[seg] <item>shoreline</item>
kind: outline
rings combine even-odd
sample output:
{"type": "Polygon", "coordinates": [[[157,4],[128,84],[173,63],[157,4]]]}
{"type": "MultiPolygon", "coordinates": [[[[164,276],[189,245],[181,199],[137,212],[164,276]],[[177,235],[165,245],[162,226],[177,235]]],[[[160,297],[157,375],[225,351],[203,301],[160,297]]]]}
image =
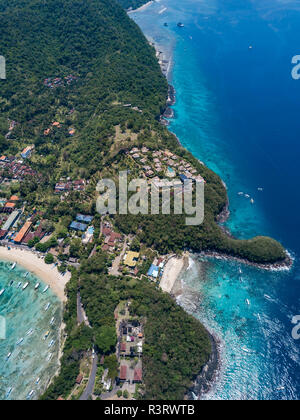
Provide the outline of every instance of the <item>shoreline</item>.
{"type": "Polygon", "coordinates": [[[232,256],[231,255],[215,251],[202,251],[200,252],[195,252],[194,255],[201,257],[206,257],[221,260],[219,259],[230,261],[234,261],[246,265],[259,269],[267,271],[286,271],[290,270],[293,266],[293,259],[286,250],[286,257],[283,261],[275,263],[267,263],[265,264],[261,263],[257,263],[249,261],[249,260],[238,257],[232,256]]]}
{"type": "Polygon", "coordinates": [[[68,272],[63,276],[59,273],[56,267],[54,269],[53,264],[47,265],[43,260],[33,253],[31,251],[19,249],[12,246],[10,251],[7,247],[0,245],[0,260],[15,262],[38,277],[46,284],[50,287],[52,292],[57,296],[62,303],[65,303],[67,299],[65,293],[65,287],[69,280],[70,280],[71,274],[68,272]]]}
{"type": "MultiPolygon", "coordinates": [[[[188,267],[189,261],[189,254],[185,253],[182,257],[179,257],[174,255],[169,258],[166,264],[162,278],[160,282],[160,286],[163,291],[169,293],[171,296],[174,295],[174,287],[178,288],[178,281],[182,272],[188,267]]],[[[179,293],[179,291],[176,292],[179,293]]]]}
{"type": "Polygon", "coordinates": [[[149,7],[149,6],[156,1],[153,0],[148,1],[146,4],[145,4],[136,9],[128,9],[127,12],[128,14],[137,12],[142,11],[149,7]]]}

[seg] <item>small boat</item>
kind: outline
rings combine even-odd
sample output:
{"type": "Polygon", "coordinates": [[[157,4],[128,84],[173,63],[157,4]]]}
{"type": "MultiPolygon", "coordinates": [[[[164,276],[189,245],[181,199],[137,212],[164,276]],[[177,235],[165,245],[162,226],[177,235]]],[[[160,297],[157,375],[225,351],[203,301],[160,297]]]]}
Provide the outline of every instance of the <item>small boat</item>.
{"type": "Polygon", "coordinates": [[[253,47],[251,44],[249,47],[250,50],[254,48],[253,47]]]}
{"type": "Polygon", "coordinates": [[[27,396],[26,398],[27,400],[31,399],[34,394],[35,391],[33,390],[31,390],[27,396]]]}
{"type": "Polygon", "coordinates": [[[250,306],[250,302],[249,299],[245,299],[247,300],[245,301],[248,306],[250,306]]]}
{"type": "Polygon", "coordinates": [[[14,269],[16,266],[16,262],[14,262],[11,267],[10,270],[14,270],[14,269]]]}
{"type": "Polygon", "coordinates": [[[50,325],[53,325],[55,320],[54,316],[53,318],[52,316],[50,323],[50,325]]]}
{"type": "Polygon", "coordinates": [[[242,274],[242,270],[243,269],[239,268],[239,274],[242,274]]]}
{"type": "Polygon", "coordinates": [[[245,194],[246,199],[247,198],[250,198],[250,195],[249,194],[245,194]]]}
{"type": "Polygon", "coordinates": [[[2,289],[0,292],[0,296],[2,296],[5,291],[5,289],[2,289]]]}
{"type": "Polygon", "coordinates": [[[24,340],[24,338],[22,338],[18,340],[16,344],[16,345],[20,345],[24,340]]]}
{"type": "Polygon", "coordinates": [[[50,331],[47,331],[44,335],[44,339],[45,341],[48,337],[50,333],[50,331]]]}
{"type": "Polygon", "coordinates": [[[26,278],[29,274],[29,272],[26,272],[23,277],[26,278]]]}
{"type": "Polygon", "coordinates": [[[40,378],[38,377],[35,383],[37,386],[39,384],[40,380],[40,378]]]}
{"type": "Polygon", "coordinates": [[[43,293],[47,292],[47,291],[49,288],[48,284],[45,288],[44,287],[43,293]]]}
{"type": "Polygon", "coordinates": [[[240,196],[243,196],[245,194],[242,192],[238,192],[239,197],[240,196]]]}
{"type": "Polygon", "coordinates": [[[37,283],[35,286],[35,290],[37,290],[39,288],[40,284],[41,283],[37,283]]]}
{"type": "Polygon", "coordinates": [[[50,361],[53,355],[52,354],[51,352],[47,357],[47,361],[50,361]]]}
{"type": "Polygon", "coordinates": [[[29,283],[30,282],[26,282],[22,288],[22,290],[24,290],[28,287],[29,283]]]}
{"type": "Polygon", "coordinates": [[[22,284],[22,282],[19,282],[17,286],[17,288],[20,288],[22,284]]]}
{"type": "Polygon", "coordinates": [[[258,191],[262,192],[264,190],[262,189],[264,188],[260,187],[259,186],[258,191]]]}
{"type": "Polygon", "coordinates": [[[14,282],[12,279],[9,284],[9,286],[12,286],[14,282]]]}
{"type": "Polygon", "coordinates": [[[48,305],[45,306],[45,311],[49,311],[47,310],[49,309],[51,305],[50,302],[46,304],[48,305]]]}
{"type": "Polygon", "coordinates": [[[48,346],[48,348],[52,347],[54,345],[55,341],[53,340],[51,340],[48,346]]]}
{"type": "Polygon", "coordinates": [[[269,295],[265,294],[264,293],[264,297],[268,300],[272,300],[272,299],[269,295]]]}
{"type": "Polygon", "coordinates": [[[168,23],[166,21],[164,24],[165,27],[168,27],[168,23]]]}
{"type": "Polygon", "coordinates": [[[10,358],[12,354],[11,352],[7,354],[9,355],[6,356],[6,360],[7,362],[10,358]]]}
{"type": "Polygon", "coordinates": [[[252,203],[250,204],[254,204],[254,202],[255,202],[253,198],[251,198],[250,202],[252,203]]]}
{"type": "Polygon", "coordinates": [[[180,22],[176,24],[178,25],[177,26],[181,28],[184,27],[184,24],[180,22]]]}
{"type": "Polygon", "coordinates": [[[245,352],[250,354],[251,352],[252,351],[246,348],[247,347],[242,347],[242,350],[245,352]]]}
{"type": "Polygon", "coordinates": [[[31,328],[31,329],[27,331],[26,336],[28,336],[32,335],[32,334],[34,330],[31,328]]]}
{"type": "Polygon", "coordinates": [[[13,389],[11,386],[7,391],[5,396],[7,399],[10,395],[13,389]]]}

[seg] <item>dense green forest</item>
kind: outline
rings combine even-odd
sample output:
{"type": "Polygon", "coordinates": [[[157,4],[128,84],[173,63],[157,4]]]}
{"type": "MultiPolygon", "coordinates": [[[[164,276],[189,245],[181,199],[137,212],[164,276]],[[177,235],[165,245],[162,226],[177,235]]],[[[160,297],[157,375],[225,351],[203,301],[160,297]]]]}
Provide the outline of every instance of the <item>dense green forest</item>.
{"type": "Polygon", "coordinates": [[[123,7],[127,10],[131,8],[134,9],[136,9],[140,7],[148,2],[148,0],[118,0],[118,1],[121,5],[123,7]]]}
{"type": "Polygon", "coordinates": [[[182,218],[176,217],[171,220],[164,216],[154,221],[149,218],[118,218],[119,227],[126,231],[136,232],[139,227],[144,229],[140,239],[150,246],[156,246],[160,252],[176,251],[183,247],[195,250],[214,250],[249,259],[254,262],[275,262],[285,258],[284,250],[281,245],[267,238],[257,238],[249,242],[236,241],[225,236],[214,221],[226,203],[226,191],[219,177],[198,162],[191,154],[180,148],[176,139],[168,130],[160,125],[157,119],[164,107],[167,93],[167,83],[160,71],[153,48],[149,46],[139,28],[114,0],[92,0],[88,2],[65,0],[43,2],[39,0],[6,3],[0,0],[1,12],[1,54],[7,58],[7,81],[1,81],[0,102],[1,113],[0,130],[0,153],[17,154],[25,144],[35,144],[36,152],[31,162],[35,169],[43,174],[43,182],[32,179],[27,187],[23,185],[20,192],[24,199],[36,206],[43,204],[43,209],[51,218],[55,209],[62,215],[68,215],[69,209],[77,206],[75,196],[74,203],[59,204],[52,196],[54,183],[62,176],[90,178],[109,165],[119,151],[125,150],[134,145],[147,145],[151,147],[167,147],[193,162],[207,182],[205,190],[205,222],[203,226],[192,228],[185,226],[182,218]],[[8,119],[18,121],[9,139],[3,137],[8,127],[8,119]],[[70,128],[76,129],[74,137],[67,134],[70,128]],[[170,226],[162,236],[161,226],[170,226]],[[60,127],[52,126],[53,121],[60,122],[60,127]],[[57,85],[52,83],[55,78],[59,78],[57,85]],[[73,75],[70,83],[65,78],[73,75]],[[51,126],[49,134],[43,132],[51,126]]]}

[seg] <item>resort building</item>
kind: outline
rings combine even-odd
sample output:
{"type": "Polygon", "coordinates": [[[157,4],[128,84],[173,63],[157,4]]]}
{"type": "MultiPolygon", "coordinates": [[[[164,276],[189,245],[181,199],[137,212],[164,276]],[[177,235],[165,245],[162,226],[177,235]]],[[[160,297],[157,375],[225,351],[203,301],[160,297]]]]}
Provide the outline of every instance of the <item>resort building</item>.
{"type": "Polygon", "coordinates": [[[34,145],[30,145],[32,146],[27,146],[21,153],[22,158],[25,159],[26,159],[30,157],[32,152],[34,149],[34,145]]]}
{"type": "Polygon", "coordinates": [[[70,224],[69,228],[73,230],[85,232],[87,230],[88,226],[88,225],[84,223],[81,223],[74,221],[70,224]]]}
{"type": "Polygon", "coordinates": [[[23,238],[27,235],[32,225],[32,223],[31,221],[27,221],[23,226],[20,231],[19,231],[14,239],[14,242],[17,243],[22,243],[23,238]]]}
{"type": "Polygon", "coordinates": [[[6,221],[2,227],[2,230],[9,231],[10,228],[15,224],[19,217],[20,213],[20,211],[16,210],[14,211],[13,211],[6,221]]]}

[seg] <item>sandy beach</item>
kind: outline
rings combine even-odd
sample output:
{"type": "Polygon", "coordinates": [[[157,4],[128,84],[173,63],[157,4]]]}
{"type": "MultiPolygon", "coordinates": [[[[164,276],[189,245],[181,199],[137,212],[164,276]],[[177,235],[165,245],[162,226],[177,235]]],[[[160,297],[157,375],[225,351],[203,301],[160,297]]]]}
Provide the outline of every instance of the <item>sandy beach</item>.
{"type": "Polygon", "coordinates": [[[0,246],[0,260],[4,260],[8,261],[15,262],[23,267],[27,270],[33,273],[41,279],[45,283],[50,286],[50,287],[53,292],[62,302],[66,301],[65,291],[65,287],[71,276],[71,275],[68,271],[63,277],[59,272],[56,267],[52,266],[54,264],[48,265],[43,260],[33,253],[29,251],[15,248],[11,248],[9,251],[7,247],[0,246]]]}
{"type": "Polygon", "coordinates": [[[185,268],[188,261],[188,257],[189,256],[185,255],[182,257],[177,257],[175,256],[170,258],[165,267],[163,275],[160,284],[161,289],[166,292],[171,293],[181,272],[185,268]]]}
{"type": "Polygon", "coordinates": [[[148,2],[139,8],[137,9],[128,11],[128,14],[137,12],[145,10],[145,9],[151,5],[154,1],[152,0],[148,2]]]}

